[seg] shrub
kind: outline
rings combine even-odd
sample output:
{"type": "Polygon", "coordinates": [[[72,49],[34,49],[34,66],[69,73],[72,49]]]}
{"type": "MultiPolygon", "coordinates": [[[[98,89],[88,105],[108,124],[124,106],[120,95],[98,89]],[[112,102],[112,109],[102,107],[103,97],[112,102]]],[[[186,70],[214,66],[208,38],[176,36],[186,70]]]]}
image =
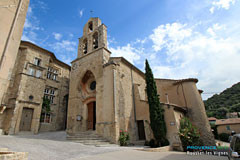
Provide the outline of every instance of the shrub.
{"type": "Polygon", "coordinates": [[[158,141],[157,141],[153,139],[152,138],[149,142],[149,146],[152,148],[156,148],[160,146],[159,145],[158,141]]]}
{"type": "Polygon", "coordinates": [[[126,131],[120,130],[120,134],[119,138],[120,146],[127,146],[128,144],[128,142],[130,138],[129,137],[129,133],[126,131]]]}
{"type": "Polygon", "coordinates": [[[229,138],[230,134],[224,133],[222,133],[218,135],[219,140],[226,142],[229,142],[229,138]]]}
{"type": "Polygon", "coordinates": [[[148,141],[146,140],[144,144],[144,146],[150,146],[150,141],[148,141]]]}
{"type": "Polygon", "coordinates": [[[187,146],[197,146],[201,145],[200,136],[199,132],[196,127],[192,125],[192,124],[189,120],[189,119],[185,117],[181,119],[180,124],[179,134],[181,142],[182,142],[182,146],[185,152],[186,150],[187,152],[187,146]]]}
{"type": "Polygon", "coordinates": [[[210,122],[211,130],[212,128],[212,132],[214,135],[215,139],[219,139],[218,138],[217,126],[215,124],[211,124],[210,122]]]}

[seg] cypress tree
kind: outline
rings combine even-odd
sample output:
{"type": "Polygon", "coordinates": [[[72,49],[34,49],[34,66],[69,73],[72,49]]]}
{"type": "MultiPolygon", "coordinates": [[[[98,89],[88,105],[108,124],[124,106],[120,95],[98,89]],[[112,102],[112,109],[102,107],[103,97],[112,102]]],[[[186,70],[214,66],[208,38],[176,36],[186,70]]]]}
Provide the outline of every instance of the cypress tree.
{"type": "Polygon", "coordinates": [[[150,125],[154,135],[155,139],[159,145],[159,142],[161,146],[164,146],[169,144],[168,140],[166,138],[166,125],[164,119],[164,110],[159,100],[159,96],[157,92],[157,89],[153,74],[151,69],[147,60],[146,59],[145,68],[145,76],[147,93],[149,106],[150,116],[150,125]]]}

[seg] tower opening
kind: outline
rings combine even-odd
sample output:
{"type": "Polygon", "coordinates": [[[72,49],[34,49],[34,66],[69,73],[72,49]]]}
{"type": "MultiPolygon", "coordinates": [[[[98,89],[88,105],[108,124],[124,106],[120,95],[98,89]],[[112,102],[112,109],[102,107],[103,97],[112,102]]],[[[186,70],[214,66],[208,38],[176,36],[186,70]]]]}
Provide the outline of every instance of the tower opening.
{"type": "Polygon", "coordinates": [[[97,32],[93,34],[93,48],[96,49],[98,48],[98,32],[97,32]]]}
{"type": "Polygon", "coordinates": [[[88,49],[88,44],[87,39],[84,39],[83,44],[83,53],[86,54],[88,49]]]}
{"type": "Polygon", "coordinates": [[[92,21],[88,23],[88,28],[89,32],[92,32],[93,30],[93,22],[92,21]]]}

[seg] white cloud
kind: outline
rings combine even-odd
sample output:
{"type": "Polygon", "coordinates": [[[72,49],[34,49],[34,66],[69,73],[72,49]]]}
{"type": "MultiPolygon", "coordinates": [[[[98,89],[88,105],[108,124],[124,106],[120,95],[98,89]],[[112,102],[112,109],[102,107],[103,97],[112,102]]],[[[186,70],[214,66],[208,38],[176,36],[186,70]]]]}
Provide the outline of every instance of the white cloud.
{"type": "Polygon", "coordinates": [[[38,39],[37,35],[37,31],[41,30],[45,30],[44,29],[40,27],[40,23],[38,19],[34,14],[33,10],[34,6],[30,5],[28,8],[26,20],[25,21],[23,34],[21,39],[27,41],[29,41],[35,43],[38,39]]]}
{"type": "Polygon", "coordinates": [[[65,63],[70,65],[73,60],[73,57],[64,55],[60,55],[60,60],[64,62],[65,63]]]}
{"type": "Polygon", "coordinates": [[[169,42],[173,43],[177,43],[181,41],[185,38],[191,36],[192,32],[191,28],[186,28],[186,25],[178,23],[173,23],[171,24],[161,25],[157,27],[157,28],[153,30],[153,34],[152,34],[149,36],[150,38],[153,42],[153,47],[155,51],[159,51],[164,47],[167,45],[169,45],[169,42]]]}
{"type": "Polygon", "coordinates": [[[216,37],[216,33],[221,30],[226,28],[225,27],[224,25],[220,25],[217,23],[207,29],[207,31],[210,35],[214,37],[215,35],[216,37]]]}
{"type": "Polygon", "coordinates": [[[125,46],[121,47],[119,46],[115,48],[111,47],[109,47],[109,49],[112,53],[112,55],[110,56],[115,57],[122,57],[126,58],[129,62],[133,63],[138,61],[140,58],[141,50],[137,49],[133,47],[129,44],[128,44],[125,46]]]}
{"type": "Polygon", "coordinates": [[[79,12],[80,19],[82,17],[83,15],[84,10],[82,8],[79,12]]]}
{"type": "Polygon", "coordinates": [[[77,43],[75,41],[63,40],[61,42],[57,42],[50,45],[50,47],[51,47],[57,52],[61,52],[65,51],[70,52],[75,52],[77,49],[77,43]]]}
{"type": "Polygon", "coordinates": [[[187,28],[186,25],[178,24],[176,26],[186,26],[184,27],[179,27],[179,29],[175,30],[173,35],[171,29],[165,29],[174,25],[172,24],[165,24],[167,25],[162,25],[157,28],[153,30],[153,33],[150,37],[153,42],[153,47],[156,51],[160,51],[162,48],[165,51],[168,64],[162,65],[156,65],[152,66],[156,77],[167,78],[182,78],[195,77],[199,79],[199,87],[204,90],[208,92],[217,92],[221,91],[226,88],[239,81],[240,77],[240,72],[238,71],[240,67],[239,58],[240,60],[240,43],[237,37],[231,37],[223,38],[221,30],[225,28],[223,25],[215,24],[208,28],[206,34],[195,31],[190,27],[187,28]],[[220,35],[217,38],[217,32],[220,35]],[[186,34],[182,35],[182,33],[187,33],[187,37],[186,34]]]}
{"type": "MultiPolygon", "coordinates": [[[[240,63],[239,64],[240,56],[240,45],[239,38],[240,32],[234,34],[237,35],[229,37],[227,33],[231,33],[231,25],[225,25],[217,23],[213,24],[204,30],[198,30],[203,26],[192,26],[188,24],[174,23],[161,25],[154,29],[152,34],[147,37],[149,38],[144,38],[144,43],[142,44],[143,40],[138,39],[134,42],[124,46],[110,47],[109,48],[112,52],[112,56],[123,56],[132,63],[137,64],[144,63],[143,60],[148,59],[152,68],[156,78],[182,79],[189,78],[198,78],[199,80],[198,87],[206,92],[219,92],[239,81],[240,77],[240,71],[239,73],[240,63]],[[149,47],[149,43],[153,45],[149,47]]],[[[212,94],[203,94],[204,99],[208,98],[212,94]]]]}
{"type": "Polygon", "coordinates": [[[59,33],[55,33],[54,31],[53,35],[56,40],[60,40],[62,37],[63,36],[59,33]]]}
{"type": "Polygon", "coordinates": [[[216,0],[212,2],[212,7],[210,8],[210,12],[213,13],[214,13],[215,9],[222,9],[220,8],[227,10],[230,8],[230,5],[234,5],[235,4],[235,0],[216,0]]]}

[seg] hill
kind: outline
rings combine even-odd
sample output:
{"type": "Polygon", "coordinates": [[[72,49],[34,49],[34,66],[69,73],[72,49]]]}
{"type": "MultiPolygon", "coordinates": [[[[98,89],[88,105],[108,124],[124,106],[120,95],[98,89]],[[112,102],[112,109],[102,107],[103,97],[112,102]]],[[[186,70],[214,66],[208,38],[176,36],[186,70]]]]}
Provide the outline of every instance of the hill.
{"type": "Polygon", "coordinates": [[[208,117],[215,117],[219,119],[226,118],[226,113],[229,112],[240,112],[240,82],[236,84],[235,84],[230,88],[228,88],[219,94],[216,94],[214,95],[210,98],[204,101],[205,106],[208,117]]]}

